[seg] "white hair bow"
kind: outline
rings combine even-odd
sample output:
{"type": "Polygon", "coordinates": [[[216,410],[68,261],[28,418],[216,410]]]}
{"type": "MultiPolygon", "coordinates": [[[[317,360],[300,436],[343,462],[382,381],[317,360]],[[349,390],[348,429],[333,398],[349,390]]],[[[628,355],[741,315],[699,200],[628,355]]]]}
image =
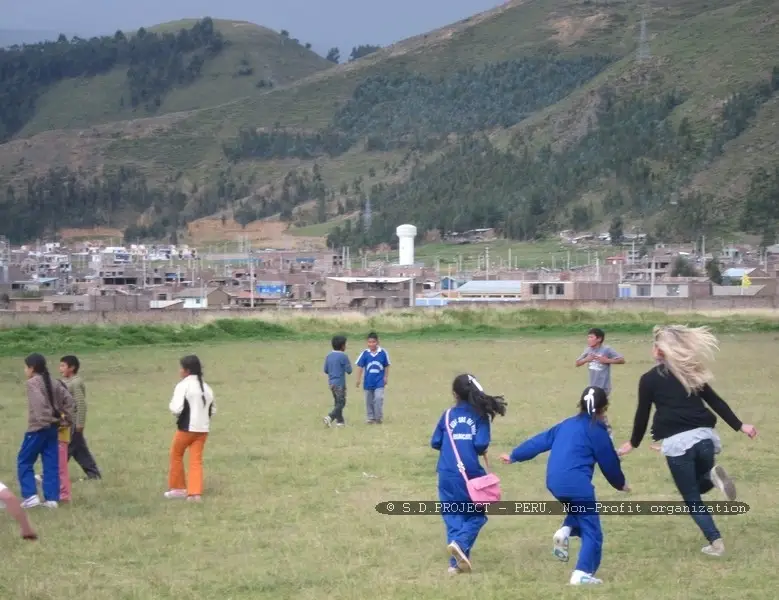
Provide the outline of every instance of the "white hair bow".
{"type": "Polygon", "coordinates": [[[483,388],[480,384],[472,375],[468,375],[469,382],[480,392],[484,392],[483,388]]]}
{"type": "Polygon", "coordinates": [[[595,407],[595,403],[594,388],[589,388],[588,392],[584,399],[586,400],[587,410],[588,414],[592,415],[595,407]]]}

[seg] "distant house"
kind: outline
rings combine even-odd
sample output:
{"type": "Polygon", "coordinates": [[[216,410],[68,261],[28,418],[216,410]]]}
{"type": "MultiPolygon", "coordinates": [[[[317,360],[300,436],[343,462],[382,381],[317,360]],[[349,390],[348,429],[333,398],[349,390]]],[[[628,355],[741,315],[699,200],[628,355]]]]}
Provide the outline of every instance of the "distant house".
{"type": "Polygon", "coordinates": [[[522,294],[523,300],[612,300],[617,298],[618,286],[616,282],[584,281],[569,281],[528,281],[522,282],[522,294]]]}
{"type": "Polygon", "coordinates": [[[706,278],[665,278],[652,284],[645,282],[620,284],[619,289],[619,298],[699,298],[711,296],[711,283],[706,278]]]}
{"type": "Polygon", "coordinates": [[[423,282],[416,284],[414,279],[409,277],[330,277],[326,279],[325,288],[326,302],[329,307],[368,308],[400,308],[414,306],[418,287],[423,288],[423,282]]]}

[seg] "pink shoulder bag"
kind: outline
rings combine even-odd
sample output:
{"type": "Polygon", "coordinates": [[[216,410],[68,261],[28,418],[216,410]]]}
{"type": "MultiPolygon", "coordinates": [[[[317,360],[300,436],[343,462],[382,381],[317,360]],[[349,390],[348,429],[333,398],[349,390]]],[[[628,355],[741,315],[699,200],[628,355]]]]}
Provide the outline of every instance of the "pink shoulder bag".
{"type": "MultiPolygon", "coordinates": [[[[450,425],[450,408],[446,413],[445,418],[446,420],[445,425],[457,462],[457,466],[462,475],[465,480],[469,496],[472,502],[487,503],[500,501],[501,496],[500,479],[493,473],[488,473],[487,475],[468,480],[465,467],[460,458],[450,425]]],[[[485,454],[485,463],[489,469],[489,465],[485,454]]]]}

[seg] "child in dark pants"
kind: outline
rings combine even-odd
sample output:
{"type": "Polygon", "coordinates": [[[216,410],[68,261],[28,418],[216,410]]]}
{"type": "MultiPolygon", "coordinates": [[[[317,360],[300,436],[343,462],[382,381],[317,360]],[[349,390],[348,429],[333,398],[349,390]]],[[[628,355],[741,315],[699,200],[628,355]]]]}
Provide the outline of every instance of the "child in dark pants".
{"type": "Polygon", "coordinates": [[[101,473],[91,453],[84,435],[86,420],[87,408],[85,383],[79,374],[80,362],[76,356],[70,355],[61,358],[59,368],[62,379],[75,401],[76,405],[76,417],[70,441],[67,459],[71,457],[80,465],[88,480],[96,480],[101,479],[101,473]]]}
{"type": "Polygon", "coordinates": [[[337,427],[345,426],[343,412],[346,402],[346,375],[352,373],[351,363],[345,352],[347,339],[343,336],[334,336],[331,341],[332,351],[327,356],[324,363],[324,372],[328,378],[328,384],[331,390],[334,401],[334,409],[323,419],[326,426],[330,427],[334,422],[337,427]]]}

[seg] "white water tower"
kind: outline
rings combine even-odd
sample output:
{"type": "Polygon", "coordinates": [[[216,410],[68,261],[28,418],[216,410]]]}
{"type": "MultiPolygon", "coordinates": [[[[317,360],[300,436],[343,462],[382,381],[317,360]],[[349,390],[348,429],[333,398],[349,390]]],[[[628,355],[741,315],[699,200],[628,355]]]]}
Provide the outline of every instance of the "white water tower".
{"type": "Polygon", "coordinates": [[[414,266],[414,241],[417,234],[417,228],[409,224],[404,224],[397,227],[396,234],[399,239],[399,266],[414,266]]]}

